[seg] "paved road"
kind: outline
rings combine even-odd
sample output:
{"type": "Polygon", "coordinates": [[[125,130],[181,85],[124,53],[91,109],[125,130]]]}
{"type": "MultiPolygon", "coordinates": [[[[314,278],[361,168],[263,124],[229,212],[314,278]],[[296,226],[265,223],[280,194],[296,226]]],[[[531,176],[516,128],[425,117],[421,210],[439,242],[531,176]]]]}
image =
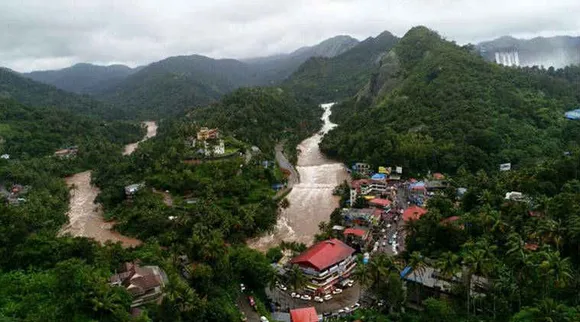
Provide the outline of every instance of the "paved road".
{"type": "Polygon", "coordinates": [[[290,309],[314,306],[318,314],[327,313],[333,313],[346,306],[349,307],[358,302],[360,294],[360,288],[358,283],[355,283],[352,287],[344,289],[342,294],[333,295],[333,299],[320,303],[313,301],[309,301],[293,298],[290,296],[291,290],[283,291],[277,288],[273,289],[267,289],[266,292],[270,299],[274,302],[280,304],[280,311],[284,312],[288,312],[290,309]]]}
{"type": "Polygon", "coordinates": [[[296,184],[300,182],[299,175],[294,166],[290,163],[286,157],[283,152],[283,142],[281,142],[276,145],[275,150],[275,154],[276,160],[280,167],[289,171],[291,173],[287,179],[287,184],[286,188],[282,189],[276,194],[275,199],[283,195],[289,191],[296,184]]]}

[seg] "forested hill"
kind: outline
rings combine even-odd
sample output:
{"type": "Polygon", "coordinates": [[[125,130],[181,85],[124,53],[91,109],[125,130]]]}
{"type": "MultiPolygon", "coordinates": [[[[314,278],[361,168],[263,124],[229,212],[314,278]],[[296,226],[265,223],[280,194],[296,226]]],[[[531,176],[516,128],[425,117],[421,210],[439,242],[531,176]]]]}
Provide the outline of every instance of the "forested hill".
{"type": "Polygon", "coordinates": [[[382,60],[380,69],[356,97],[334,109],[333,116],[341,125],[323,138],[322,149],[329,154],[348,161],[365,161],[375,164],[401,164],[411,171],[454,171],[463,166],[471,170],[497,168],[499,163],[510,162],[516,166],[533,163],[545,157],[560,155],[580,141],[580,124],[564,119],[563,113],[578,106],[580,101],[579,84],[573,76],[577,69],[554,72],[543,71],[536,68],[530,69],[505,68],[485,61],[469,47],[463,48],[444,40],[434,32],[421,26],[410,30],[382,60]]]}
{"type": "Polygon", "coordinates": [[[241,140],[258,146],[264,151],[272,151],[276,142],[286,140],[289,146],[293,146],[290,152],[295,150],[295,147],[301,140],[320,129],[321,123],[320,118],[323,110],[315,104],[306,102],[296,99],[293,95],[278,88],[242,88],[224,97],[219,103],[203,108],[196,109],[189,113],[188,117],[203,126],[217,127],[241,140]]]}
{"type": "Polygon", "coordinates": [[[118,119],[126,116],[120,109],[115,108],[111,105],[100,102],[90,97],[66,92],[49,85],[43,84],[22,76],[10,70],[6,69],[0,67],[0,98],[7,99],[13,99],[27,106],[42,107],[54,107],[86,115],[90,115],[105,119],[118,119]]]}
{"type": "Polygon", "coordinates": [[[391,49],[397,42],[398,38],[386,30],[376,37],[370,37],[343,53],[334,57],[312,57],[302,65],[284,82],[283,86],[290,89],[299,95],[313,98],[321,102],[351,97],[367,82],[372,72],[376,71],[381,57],[391,49]]]}

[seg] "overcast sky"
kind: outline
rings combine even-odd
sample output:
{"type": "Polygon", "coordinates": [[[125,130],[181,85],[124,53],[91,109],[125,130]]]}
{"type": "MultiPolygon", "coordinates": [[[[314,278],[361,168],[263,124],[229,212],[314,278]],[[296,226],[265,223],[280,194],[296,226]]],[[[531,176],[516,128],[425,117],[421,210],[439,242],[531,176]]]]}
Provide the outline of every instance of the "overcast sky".
{"type": "Polygon", "coordinates": [[[437,31],[448,39],[463,43],[492,39],[507,34],[519,37],[548,36],[560,34],[580,35],[580,0],[293,0],[32,0],[0,0],[0,65],[20,71],[61,68],[80,62],[88,62],[101,64],[122,63],[131,66],[145,64],[171,56],[197,53],[217,58],[244,58],[292,51],[304,45],[311,45],[336,35],[347,34],[361,40],[388,30],[400,37],[414,25],[424,25],[437,31]]]}

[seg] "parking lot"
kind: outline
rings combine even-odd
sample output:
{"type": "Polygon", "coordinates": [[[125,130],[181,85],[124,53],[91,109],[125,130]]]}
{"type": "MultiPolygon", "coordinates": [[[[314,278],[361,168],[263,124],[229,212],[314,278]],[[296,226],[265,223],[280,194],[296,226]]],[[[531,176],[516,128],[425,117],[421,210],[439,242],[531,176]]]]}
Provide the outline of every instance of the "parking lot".
{"type": "Polygon", "coordinates": [[[314,306],[319,314],[328,313],[335,313],[347,306],[350,307],[359,301],[360,289],[359,284],[355,283],[352,287],[345,288],[341,294],[332,295],[333,297],[331,300],[320,303],[313,300],[303,300],[291,297],[292,290],[283,291],[278,288],[271,289],[267,289],[266,292],[269,298],[275,303],[277,303],[277,311],[287,312],[291,309],[314,306]]]}

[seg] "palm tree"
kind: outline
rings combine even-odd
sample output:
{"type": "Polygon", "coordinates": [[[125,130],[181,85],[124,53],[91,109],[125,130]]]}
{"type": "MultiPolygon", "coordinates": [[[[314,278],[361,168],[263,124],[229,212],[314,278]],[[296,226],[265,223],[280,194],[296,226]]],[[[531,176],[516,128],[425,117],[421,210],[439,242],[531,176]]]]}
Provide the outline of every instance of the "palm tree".
{"type": "Polygon", "coordinates": [[[375,285],[375,292],[377,295],[380,288],[381,281],[387,279],[388,275],[392,272],[399,272],[399,267],[390,255],[382,253],[377,255],[368,263],[370,273],[372,277],[373,284],[375,285]]]}
{"type": "Polygon", "coordinates": [[[467,250],[467,252],[463,254],[463,263],[467,268],[464,276],[465,280],[465,284],[467,297],[467,311],[469,315],[470,306],[469,306],[471,287],[472,289],[472,275],[474,274],[482,276],[487,277],[493,268],[493,259],[489,255],[487,248],[476,248],[474,249],[467,250]]]}
{"type": "Polygon", "coordinates": [[[572,270],[570,260],[569,258],[561,258],[560,254],[557,250],[556,252],[544,252],[541,254],[544,258],[540,264],[539,269],[541,273],[544,277],[544,296],[546,296],[548,286],[550,281],[553,281],[554,285],[559,288],[565,287],[572,279],[572,270]]]}
{"type": "Polygon", "coordinates": [[[460,257],[453,253],[448,251],[448,252],[443,253],[436,263],[436,268],[438,268],[442,276],[447,279],[451,280],[460,269],[460,257]]]}
{"type": "MultiPolygon", "coordinates": [[[[407,262],[407,266],[411,268],[411,271],[416,272],[416,276],[418,275],[419,277],[421,293],[422,291],[422,277],[427,267],[427,264],[424,257],[420,252],[416,251],[415,251],[413,252],[412,252],[407,262]]],[[[418,304],[420,297],[420,292],[416,292],[416,301],[418,304]]]]}
{"type": "Polygon", "coordinates": [[[354,278],[358,281],[359,285],[359,300],[360,300],[363,287],[365,288],[371,285],[372,281],[372,277],[370,273],[369,267],[367,264],[359,263],[358,264],[354,272],[353,273],[353,278],[354,278]]]}
{"type": "Polygon", "coordinates": [[[293,290],[296,291],[302,289],[305,285],[307,281],[306,277],[299,266],[295,264],[291,268],[287,273],[288,283],[293,290]]]}

